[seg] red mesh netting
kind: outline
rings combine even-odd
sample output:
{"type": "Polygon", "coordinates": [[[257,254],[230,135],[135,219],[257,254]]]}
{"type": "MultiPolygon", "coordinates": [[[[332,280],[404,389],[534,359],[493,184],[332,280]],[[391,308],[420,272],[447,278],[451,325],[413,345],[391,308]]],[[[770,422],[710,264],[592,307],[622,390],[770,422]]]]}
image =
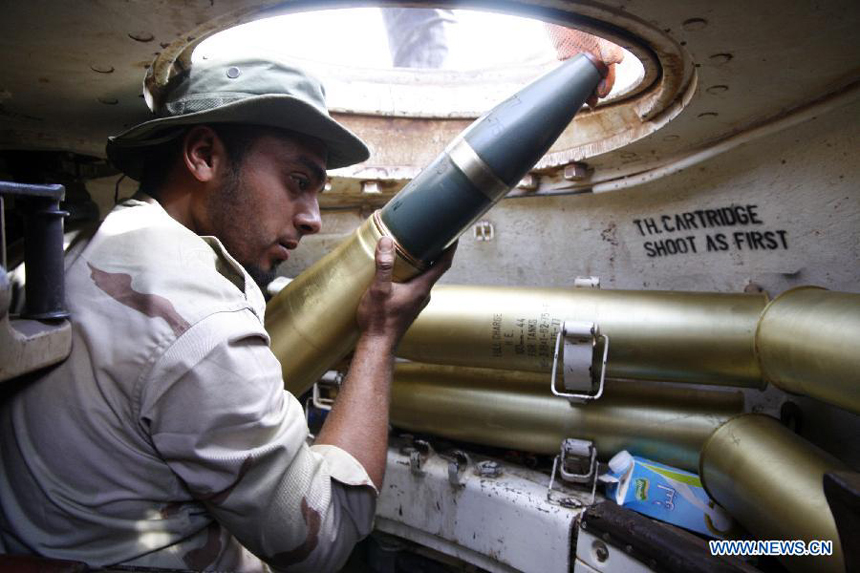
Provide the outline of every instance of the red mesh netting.
{"type": "Polygon", "coordinates": [[[622,48],[607,40],[581,31],[552,24],[546,24],[546,30],[555,49],[559,60],[565,60],[581,52],[588,52],[607,64],[620,63],[624,57],[622,48]]]}
{"type": "MultiPolygon", "coordinates": [[[[591,54],[609,66],[609,74],[600,84],[596,92],[597,97],[606,97],[613,87],[615,78],[615,64],[623,61],[624,53],[622,48],[607,40],[581,31],[547,23],[546,28],[547,33],[556,51],[558,59],[563,61],[583,52],[591,54]]],[[[592,106],[596,104],[596,97],[592,96],[588,103],[592,106]]]]}

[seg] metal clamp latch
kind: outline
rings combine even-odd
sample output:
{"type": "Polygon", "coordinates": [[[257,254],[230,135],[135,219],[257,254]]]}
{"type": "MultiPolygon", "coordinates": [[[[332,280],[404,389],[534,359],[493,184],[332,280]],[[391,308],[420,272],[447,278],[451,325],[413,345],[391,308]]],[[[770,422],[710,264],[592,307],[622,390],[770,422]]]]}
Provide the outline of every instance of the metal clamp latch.
{"type": "MultiPolygon", "coordinates": [[[[331,396],[336,396],[338,390],[345,376],[341,373],[333,370],[327,372],[313,385],[311,396],[305,401],[304,408],[305,419],[309,427],[311,426],[312,407],[323,412],[324,416],[331,410],[335,399],[331,396]]],[[[309,432],[308,439],[313,439],[315,436],[309,432]]]]}
{"type": "Polygon", "coordinates": [[[424,476],[426,472],[424,471],[423,466],[427,459],[431,457],[434,452],[432,446],[426,441],[418,439],[413,439],[412,446],[407,446],[401,449],[401,453],[408,456],[408,464],[411,472],[415,477],[420,477],[424,476]]]}
{"type": "Polygon", "coordinates": [[[583,503],[571,497],[559,499],[553,498],[552,494],[556,473],[560,475],[561,479],[568,482],[584,484],[591,484],[591,499],[588,504],[593,503],[595,497],[597,481],[597,450],[591,441],[576,439],[566,439],[561,444],[560,453],[554,459],[551,477],[547,492],[547,500],[568,507],[580,507],[583,503]]]}
{"type": "MultiPolygon", "coordinates": [[[[448,478],[451,485],[455,487],[462,487],[466,484],[461,479],[461,477],[465,472],[471,461],[468,454],[460,450],[454,450],[452,453],[452,459],[448,459],[448,478]]],[[[448,458],[448,455],[443,457],[448,458]]]]}
{"type": "Polygon", "coordinates": [[[325,373],[312,388],[312,403],[315,407],[323,410],[330,411],[334,402],[333,398],[324,395],[321,391],[321,385],[331,388],[339,388],[342,383],[344,376],[342,373],[333,370],[325,373]]]}
{"type": "Polygon", "coordinates": [[[578,321],[565,321],[556,339],[551,377],[551,390],[554,395],[578,402],[583,402],[599,398],[603,392],[609,345],[609,337],[599,332],[599,327],[595,323],[578,321]],[[566,392],[556,391],[556,383],[560,351],[562,347],[562,339],[564,343],[562,356],[563,368],[563,382],[566,392]],[[602,360],[599,369],[599,375],[593,371],[594,354],[598,348],[597,340],[602,338],[604,344],[602,360]],[[598,378],[597,391],[593,393],[596,378],[598,378]]]}

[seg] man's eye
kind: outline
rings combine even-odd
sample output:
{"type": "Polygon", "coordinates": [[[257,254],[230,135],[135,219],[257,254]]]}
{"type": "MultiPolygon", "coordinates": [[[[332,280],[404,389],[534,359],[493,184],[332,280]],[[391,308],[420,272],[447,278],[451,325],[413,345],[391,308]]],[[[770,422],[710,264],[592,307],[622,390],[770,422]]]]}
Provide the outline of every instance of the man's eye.
{"type": "Polygon", "coordinates": [[[292,175],[291,177],[296,183],[299,189],[303,191],[308,189],[310,185],[310,182],[308,178],[298,175],[292,175]]]}

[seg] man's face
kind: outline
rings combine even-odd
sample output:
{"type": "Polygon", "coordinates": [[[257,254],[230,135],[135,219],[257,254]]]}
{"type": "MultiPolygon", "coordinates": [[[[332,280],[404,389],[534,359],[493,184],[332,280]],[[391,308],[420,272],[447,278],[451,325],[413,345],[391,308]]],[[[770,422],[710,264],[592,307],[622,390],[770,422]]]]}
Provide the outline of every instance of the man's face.
{"type": "Polygon", "coordinates": [[[277,265],[286,260],[304,235],[316,233],[320,230],[321,222],[317,195],[325,185],[325,146],[315,139],[273,131],[263,131],[254,139],[238,167],[234,169],[228,165],[220,185],[208,196],[207,209],[212,233],[220,239],[228,251],[248,272],[262,289],[275,277],[277,265]]]}

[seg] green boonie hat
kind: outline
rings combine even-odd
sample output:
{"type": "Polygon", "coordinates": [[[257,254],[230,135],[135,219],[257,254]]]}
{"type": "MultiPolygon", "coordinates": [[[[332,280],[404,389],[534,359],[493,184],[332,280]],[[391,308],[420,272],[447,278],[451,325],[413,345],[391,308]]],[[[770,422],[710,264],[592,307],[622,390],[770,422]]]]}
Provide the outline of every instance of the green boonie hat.
{"type": "Polygon", "coordinates": [[[140,124],[116,136],[109,137],[106,148],[107,156],[117,168],[133,179],[139,180],[142,174],[144,157],[151,146],[168,141],[179,134],[182,128],[192,125],[222,123],[259,125],[285,129],[314,137],[326,143],[328,154],[327,168],[333,169],[365,161],[369,156],[369,149],[357,136],[330,117],[326,107],[324,89],[320,82],[300,69],[282,62],[257,59],[211,60],[194,63],[187,72],[170,80],[162,103],[154,111],[157,118],[140,124]]]}

